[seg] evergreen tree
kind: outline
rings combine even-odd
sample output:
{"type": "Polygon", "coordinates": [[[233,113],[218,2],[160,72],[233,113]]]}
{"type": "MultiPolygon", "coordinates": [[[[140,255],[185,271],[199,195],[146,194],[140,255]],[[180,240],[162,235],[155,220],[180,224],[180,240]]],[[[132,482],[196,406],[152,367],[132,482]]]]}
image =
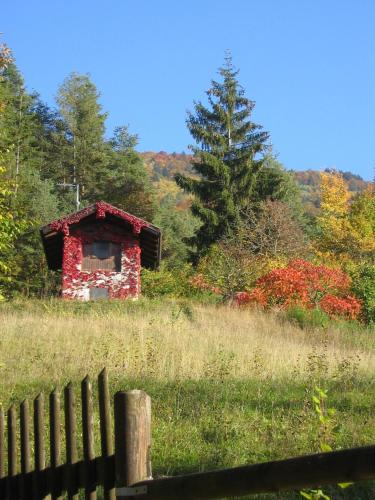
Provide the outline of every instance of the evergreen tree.
{"type": "MultiPolygon", "coordinates": [[[[4,295],[11,296],[18,292],[37,291],[46,286],[46,273],[45,260],[39,233],[40,226],[59,215],[57,198],[54,193],[54,185],[43,177],[45,154],[43,150],[47,133],[47,128],[39,110],[42,106],[37,95],[27,93],[22,76],[13,61],[9,61],[6,67],[1,69],[0,104],[0,184],[4,187],[1,191],[0,210],[0,217],[3,227],[0,233],[8,235],[6,244],[0,239],[0,262],[6,262],[7,271],[4,278],[4,265],[0,273],[0,286],[4,295]]],[[[48,115],[46,106],[43,114],[48,115]]]]}
{"type": "Polygon", "coordinates": [[[76,210],[76,190],[73,182],[78,183],[74,176],[73,159],[73,146],[68,125],[57,110],[52,110],[43,103],[38,102],[35,107],[35,111],[38,117],[39,123],[39,127],[37,130],[37,137],[41,149],[42,157],[40,172],[42,179],[50,181],[57,196],[59,211],[63,214],[69,213],[76,210]]]}
{"type": "Polygon", "coordinates": [[[280,201],[286,204],[290,210],[290,214],[296,222],[308,232],[309,226],[309,221],[305,212],[305,209],[302,204],[302,196],[301,191],[292,172],[286,171],[282,164],[274,157],[272,151],[265,156],[263,166],[258,173],[255,187],[251,201],[251,206],[244,211],[246,219],[246,214],[249,209],[260,214],[262,210],[262,203],[267,200],[272,201],[280,201]]]}
{"type": "Polygon", "coordinates": [[[17,293],[35,294],[48,287],[51,281],[45,266],[45,258],[40,239],[39,227],[60,215],[58,207],[58,200],[55,194],[55,184],[43,177],[46,158],[44,148],[47,134],[45,124],[40,115],[39,109],[42,105],[37,95],[30,95],[25,91],[23,79],[13,63],[4,74],[2,89],[4,112],[0,117],[3,132],[0,136],[0,149],[4,151],[3,156],[6,169],[4,176],[8,178],[8,209],[18,230],[13,242],[13,248],[17,248],[16,252],[10,250],[7,260],[9,267],[9,273],[3,285],[3,293],[8,296],[12,296],[17,293]]]}
{"type": "Polygon", "coordinates": [[[155,193],[142,159],[135,149],[138,141],[137,136],[129,133],[127,126],[120,126],[115,129],[113,138],[107,143],[108,151],[108,161],[105,173],[98,181],[96,188],[96,192],[99,197],[130,213],[147,220],[152,221],[156,210],[156,206],[155,193]]]}
{"type": "MultiPolygon", "coordinates": [[[[106,113],[102,113],[98,100],[99,94],[96,88],[87,75],[80,75],[73,73],[65,81],[59,90],[57,100],[62,121],[56,120],[50,136],[54,146],[49,150],[52,155],[60,148],[54,159],[55,178],[61,184],[79,184],[80,198],[83,206],[102,199],[138,216],[152,220],[155,210],[155,203],[153,190],[142,160],[135,150],[137,137],[128,133],[127,126],[117,127],[111,141],[105,141],[104,137],[106,113]]],[[[72,190],[65,191],[67,203],[72,202],[72,190]]]]}
{"type": "Polygon", "coordinates": [[[241,211],[251,204],[275,196],[278,200],[281,195],[280,185],[285,179],[279,175],[268,176],[265,152],[267,148],[268,134],[258,125],[251,121],[251,116],[255,103],[244,96],[244,90],[237,80],[238,71],[234,69],[231,57],[226,56],[224,67],[219,69],[222,82],[212,81],[211,87],[207,92],[209,109],[199,102],[195,104],[195,114],[189,112],[186,125],[198,145],[192,148],[194,155],[194,171],[200,175],[198,179],[176,174],[176,182],[182,188],[196,197],[191,211],[203,222],[192,242],[196,245],[200,254],[204,253],[212,243],[230,234],[239,222],[241,211]]]}
{"type": "Polygon", "coordinates": [[[59,175],[67,184],[79,184],[80,197],[84,204],[97,201],[96,187],[105,173],[107,158],[104,137],[106,113],[101,113],[101,106],[98,101],[99,93],[88,75],[80,75],[73,72],[63,83],[58,92],[57,99],[60,113],[65,123],[65,145],[64,152],[66,156],[61,166],[62,170],[59,175]]]}
{"type": "Polygon", "coordinates": [[[15,242],[18,251],[14,254],[11,274],[12,278],[12,285],[9,289],[8,296],[20,293],[27,296],[34,295],[43,296],[46,291],[56,293],[58,287],[55,275],[47,269],[45,257],[40,236],[40,227],[61,216],[54,185],[51,181],[42,179],[36,169],[23,172],[20,176],[18,192],[15,205],[17,215],[25,221],[23,230],[19,234],[15,242]]]}
{"type": "Polygon", "coordinates": [[[38,101],[38,96],[35,94],[30,94],[26,92],[23,79],[13,61],[2,73],[2,79],[0,87],[0,101],[2,104],[2,112],[0,115],[0,124],[2,131],[0,138],[0,149],[7,152],[7,173],[10,179],[14,180],[14,193],[16,196],[19,187],[20,177],[22,173],[34,168],[39,169],[41,165],[42,155],[37,132],[39,125],[38,115],[35,112],[35,106],[38,101]]]}
{"type": "Polygon", "coordinates": [[[189,247],[185,241],[193,237],[195,231],[199,226],[199,221],[192,215],[190,210],[183,210],[176,208],[176,197],[168,193],[161,202],[157,213],[154,220],[155,224],[162,229],[162,263],[164,268],[171,269],[178,268],[189,260],[189,247]]]}

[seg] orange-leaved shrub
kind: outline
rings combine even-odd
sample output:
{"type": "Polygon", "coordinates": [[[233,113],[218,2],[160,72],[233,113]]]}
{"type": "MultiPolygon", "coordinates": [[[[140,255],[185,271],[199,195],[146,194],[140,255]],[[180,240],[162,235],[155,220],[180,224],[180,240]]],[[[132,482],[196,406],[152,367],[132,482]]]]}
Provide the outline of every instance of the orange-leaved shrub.
{"type": "Polygon", "coordinates": [[[319,303],[320,308],[327,314],[332,317],[339,316],[343,317],[347,319],[357,319],[361,312],[361,302],[353,296],[339,297],[328,294],[323,297],[319,303]]]}
{"type": "Polygon", "coordinates": [[[361,302],[349,294],[350,284],[350,278],[341,270],[329,268],[323,265],[316,265],[301,259],[290,261],[287,267],[274,269],[257,280],[256,285],[251,292],[238,292],[235,297],[235,302],[240,305],[255,303],[263,307],[271,307],[286,309],[295,306],[311,309],[318,306],[331,317],[343,317],[347,319],[357,319],[361,312],[361,302]]]}

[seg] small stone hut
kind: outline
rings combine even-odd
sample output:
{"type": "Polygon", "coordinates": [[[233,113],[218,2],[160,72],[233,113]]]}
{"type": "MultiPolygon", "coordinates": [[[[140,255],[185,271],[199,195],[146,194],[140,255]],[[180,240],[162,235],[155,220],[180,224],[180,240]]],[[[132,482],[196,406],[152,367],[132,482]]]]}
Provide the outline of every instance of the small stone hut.
{"type": "Polygon", "coordinates": [[[152,269],[159,268],[161,236],[160,229],[153,225],[105,202],[100,201],[82,210],[52,222],[41,228],[40,232],[49,269],[54,270],[62,270],[62,297],[69,299],[89,300],[101,298],[138,298],[141,289],[140,266],[152,269]]]}

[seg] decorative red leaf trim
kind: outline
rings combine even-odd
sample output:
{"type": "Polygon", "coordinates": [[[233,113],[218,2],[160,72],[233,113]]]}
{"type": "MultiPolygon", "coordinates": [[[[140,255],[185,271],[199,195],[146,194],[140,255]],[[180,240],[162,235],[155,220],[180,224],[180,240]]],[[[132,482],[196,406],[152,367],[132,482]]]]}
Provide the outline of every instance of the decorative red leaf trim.
{"type": "Polygon", "coordinates": [[[143,227],[150,227],[149,223],[141,219],[111,205],[103,201],[100,201],[90,206],[75,213],[52,222],[49,225],[51,229],[58,232],[62,232],[66,236],[70,234],[69,226],[80,223],[79,222],[83,219],[94,213],[96,214],[96,218],[103,219],[109,214],[116,216],[130,223],[132,227],[133,234],[139,234],[143,227]]]}

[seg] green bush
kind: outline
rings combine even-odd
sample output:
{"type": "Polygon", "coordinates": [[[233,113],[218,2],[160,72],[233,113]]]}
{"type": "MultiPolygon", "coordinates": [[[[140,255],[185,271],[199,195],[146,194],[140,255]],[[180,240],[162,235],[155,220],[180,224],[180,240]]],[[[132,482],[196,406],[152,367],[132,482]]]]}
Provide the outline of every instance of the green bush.
{"type": "Polygon", "coordinates": [[[375,323],[375,265],[366,264],[358,268],[352,272],[352,291],[362,302],[363,319],[368,323],[375,323]]]}
{"type": "Polygon", "coordinates": [[[142,270],[142,274],[141,281],[142,285],[141,290],[143,296],[150,298],[156,298],[165,296],[175,298],[194,298],[205,299],[214,294],[199,290],[191,285],[191,279],[193,275],[193,270],[191,264],[187,264],[176,269],[170,270],[163,268],[158,271],[152,271],[145,269],[142,270]]]}
{"type": "Polygon", "coordinates": [[[142,269],[142,275],[141,280],[142,286],[141,291],[143,295],[150,298],[154,298],[160,296],[180,296],[182,291],[181,288],[181,284],[177,281],[175,276],[172,272],[165,269],[158,271],[153,271],[145,269],[142,269]]]}
{"type": "Polygon", "coordinates": [[[257,279],[268,270],[272,261],[268,259],[249,254],[230,242],[220,242],[222,243],[212,245],[207,255],[201,258],[197,267],[197,273],[202,275],[205,281],[214,288],[218,289],[223,297],[228,298],[232,297],[237,292],[245,290],[250,290],[255,284],[257,279]]]}
{"type": "Polygon", "coordinates": [[[293,322],[298,324],[298,326],[302,329],[310,327],[311,328],[325,328],[329,325],[330,320],[329,316],[319,308],[309,309],[304,308],[300,307],[290,307],[286,312],[286,317],[293,322]]]}

